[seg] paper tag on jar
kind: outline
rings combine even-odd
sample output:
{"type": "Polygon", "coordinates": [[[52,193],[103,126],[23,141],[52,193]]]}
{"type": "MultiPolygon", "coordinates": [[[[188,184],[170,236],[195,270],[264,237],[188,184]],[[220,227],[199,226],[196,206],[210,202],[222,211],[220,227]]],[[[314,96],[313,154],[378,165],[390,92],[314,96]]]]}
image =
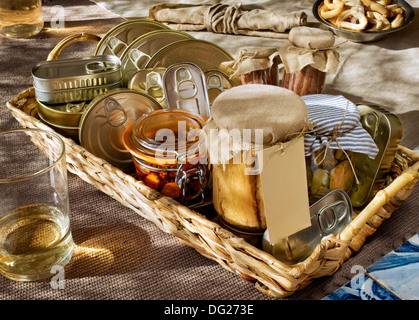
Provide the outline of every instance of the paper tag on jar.
{"type": "MultiPolygon", "coordinates": [[[[262,160],[263,166],[260,173],[261,182],[266,221],[271,243],[275,243],[286,237],[291,235],[303,229],[311,226],[309,202],[307,184],[306,169],[304,147],[304,137],[299,137],[281,145],[277,145],[263,150],[262,160]]],[[[257,159],[261,159],[259,155],[257,159]]]]}

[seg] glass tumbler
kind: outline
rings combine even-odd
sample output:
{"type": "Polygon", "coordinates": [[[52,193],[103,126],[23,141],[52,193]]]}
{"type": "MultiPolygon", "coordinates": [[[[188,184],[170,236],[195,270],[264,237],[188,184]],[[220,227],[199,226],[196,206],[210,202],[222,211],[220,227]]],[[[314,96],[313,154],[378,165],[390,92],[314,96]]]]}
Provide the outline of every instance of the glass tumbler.
{"type": "Polygon", "coordinates": [[[65,153],[65,145],[61,138],[54,133],[37,129],[22,129],[9,130],[0,132],[0,273],[10,279],[21,281],[33,281],[47,278],[53,275],[52,269],[58,266],[64,267],[71,259],[74,245],[70,229],[68,188],[65,153]]]}
{"type": "Polygon", "coordinates": [[[0,3],[0,28],[3,35],[14,38],[25,38],[39,33],[42,29],[44,25],[44,22],[42,10],[42,0],[2,0],[0,3]]]}

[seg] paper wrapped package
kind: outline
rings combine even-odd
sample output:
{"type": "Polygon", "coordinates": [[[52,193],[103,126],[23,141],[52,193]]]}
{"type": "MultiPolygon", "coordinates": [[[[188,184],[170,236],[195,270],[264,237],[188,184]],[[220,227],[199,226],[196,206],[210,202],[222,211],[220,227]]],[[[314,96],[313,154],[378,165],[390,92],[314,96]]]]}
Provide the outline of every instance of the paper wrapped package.
{"type": "Polygon", "coordinates": [[[209,160],[213,167],[213,204],[222,221],[236,229],[248,232],[262,233],[268,227],[272,241],[288,236],[310,225],[304,152],[304,134],[311,126],[307,116],[307,109],[303,100],[296,94],[291,91],[277,86],[257,84],[249,84],[235,87],[220,94],[213,103],[211,116],[204,128],[207,138],[207,147],[209,160]]]}
{"type": "Polygon", "coordinates": [[[253,9],[249,10],[245,9],[240,3],[232,5],[223,4],[207,5],[200,5],[163,3],[151,7],[149,11],[149,18],[166,24],[171,28],[175,30],[190,31],[202,31],[204,30],[216,33],[256,36],[276,38],[288,38],[287,31],[296,26],[307,25],[307,17],[306,13],[302,11],[292,12],[283,12],[272,10],[253,9]]]}

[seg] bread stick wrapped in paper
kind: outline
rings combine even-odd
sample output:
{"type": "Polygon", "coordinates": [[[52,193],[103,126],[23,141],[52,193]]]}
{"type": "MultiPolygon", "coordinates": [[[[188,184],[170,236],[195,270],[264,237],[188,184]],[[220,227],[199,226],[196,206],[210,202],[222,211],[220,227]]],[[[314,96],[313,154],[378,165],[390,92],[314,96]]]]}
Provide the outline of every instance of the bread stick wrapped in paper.
{"type": "Polygon", "coordinates": [[[218,96],[212,105],[212,115],[204,128],[207,138],[207,149],[210,162],[213,166],[213,203],[222,223],[234,230],[261,235],[268,227],[273,239],[287,236],[310,225],[303,137],[305,131],[311,127],[307,114],[307,109],[303,100],[294,92],[277,86],[260,84],[246,84],[229,89],[218,96]]]}
{"type": "Polygon", "coordinates": [[[204,30],[216,33],[234,34],[278,38],[287,38],[286,32],[296,26],[307,25],[307,17],[306,13],[302,11],[292,12],[285,12],[273,10],[250,9],[245,9],[240,3],[232,5],[225,4],[205,5],[200,5],[163,3],[151,7],[149,11],[149,18],[167,24],[171,28],[176,30],[191,31],[200,31],[204,30]]]}

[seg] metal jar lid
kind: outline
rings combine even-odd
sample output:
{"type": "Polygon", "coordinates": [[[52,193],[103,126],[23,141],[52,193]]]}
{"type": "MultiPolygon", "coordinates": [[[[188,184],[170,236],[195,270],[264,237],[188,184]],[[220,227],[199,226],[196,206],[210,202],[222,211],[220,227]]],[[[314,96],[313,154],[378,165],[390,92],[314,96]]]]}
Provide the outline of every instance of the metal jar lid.
{"type": "Polygon", "coordinates": [[[205,124],[206,118],[198,114],[186,110],[178,109],[161,109],[141,116],[133,125],[128,128],[124,134],[123,142],[127,150],[131,152],[133,156],[147,162],[163,165],[177,164],[179,159],[185,160],[189,157],[195,157],[197,154],[201,137],[199,133],[205,124]],[[164,157],[157,152],[163,145],[165,154],[164,157]],[[198,130],[192,136],[188,135],[194,130],[198,130]],[[170,133],[173,133],[173,139],[168,138],[170,133]],[[162,133],[161,137],[156,133],[162,133]],[[159,131],[161,130],[169,130],[167,131],[159,131]]]}
{"type": "Polygon", "coordinates": [[[159,67],[161,68],[147,69],[143,69],[134,73],[130,79],[128,83],[128,88],[131,89],[146,93],[156,99],[160,103],[163,108],[166,108],[164,92],[163,83],[163,75],[167,68],[159,67]]]}
{"type": "Polygon", "coordinates": [[[122,55],[121,59],[123,74],[123,78],[122,85],[126,86],[130,77],[137,71],[142,70],[153,55],[163,47],[167,45],[181,40],[190,39],[194,39],[191,35],[179,31],[162,29],[162,30],[151,31],[135,39],[127,48],[122,55]]]}
{"type": "Polygon", "coordinates": [[[80,121],[79,135],[80,145],[93,154],[105,160],[116,167],[126,172],[132,171],[132,157],[122,143],[122,136],[127,127],[128,127],[144,114],[148,113],[161,108],[160,104],[153,98],[143,93],[134,90],[126,89],[115,89],[106,94],[99,96],[91,101],[80,121]]]}
{"type": "Polygon", "coordinates": [[[94,54],[97,55],[109,54],[121,57],[127,47],[137,38],[149,32],[162,29],[170,29],[166,25],[152,20],[146,19],[136,19],[132,20],[126,21],[114,27],[106,33],[98,44],[94,54]]]}

